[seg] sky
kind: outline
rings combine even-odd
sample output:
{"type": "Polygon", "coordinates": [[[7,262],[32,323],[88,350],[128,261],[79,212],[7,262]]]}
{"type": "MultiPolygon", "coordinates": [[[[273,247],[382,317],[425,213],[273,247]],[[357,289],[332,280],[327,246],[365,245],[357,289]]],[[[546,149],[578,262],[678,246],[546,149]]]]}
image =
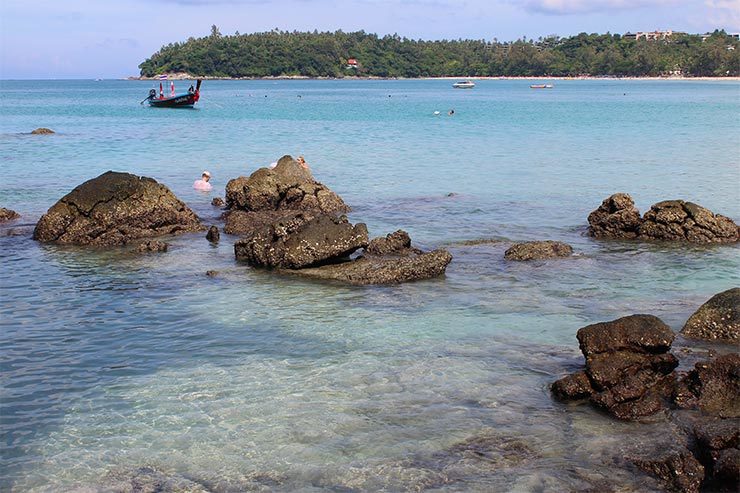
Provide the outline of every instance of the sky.
{"type": "Polygon", "coordinates": [[[567,36],[583,32],[618,33],[664,29],[701,33],[721,29],[740,33],[740,0],[0,0],[0,79],[117,78],[139,75],[138,65],[165,44],[207,35],[214,24],[225,34],[268,31],[277,28],[283,30],[360,30],[381,34],[396,34],[415,39],[445,39],[458,38],[512,40],[523,37],[536,38],[553,34],[567,36]]]}

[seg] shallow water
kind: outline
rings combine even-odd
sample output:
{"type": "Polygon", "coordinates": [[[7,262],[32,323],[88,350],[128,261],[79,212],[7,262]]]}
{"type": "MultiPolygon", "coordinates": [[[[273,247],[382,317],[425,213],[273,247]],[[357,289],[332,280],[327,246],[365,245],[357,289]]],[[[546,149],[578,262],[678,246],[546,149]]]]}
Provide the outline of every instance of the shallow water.
{"type": "Polygon", "coordinates": [[[551,91],[531,91],[525,81],[481,81],[473,91],[452,91],[449,81],[206,81],[199,109],[167,111],[138,106],[152,83],[127,81],[0,82],[0,157],[5,176],[0,186],[0,205],[18,210],[24,218],[0,230],[0,306],[2,459],[0,490],[41,491],[97,487],[114,473],[149,465],[204,482],[220,490],[316,490],[563,491],[621,485],[623,492],[657,487],[618,460],[624,450],[668,432],[671,426],[616,423],[587,407],[565,406],[550,399],[548,384],[582,363],[574,333],[584,325],[635,313],[655,313],[677,331],[700,303],[740,281],[740,250],[734,246],[689,248],[594,240],[584,237],[586,217],[611,192],[631,192],[641,211],[662,199],[685,198],[740,220],[740,84],[734,82],[562,81],[551,91]],[[444,278],[392,287],[348,287],[276,276],[235,263],[231,236],[212,247],[200,234],[173,237],[168,254],[140,256],[124,249],[100,250],[40,245],[29,239],[33,223],[55,201],[79,183],[111,168],[154,177],[167,185],[209,223],[221,224],[210,198],[222,194],[227,180],[268,164],[286,153],[305,155],[316,177],[339,193],[353,207],[352,220],[366,222],[373,236],[404,228],[421,247],[447,246],[455,257],[444,278]],[[551,262],[509,263],[502,261],[508,241],[544,238],[568,241],[578,253],[574,258],[551,262]],[[500,445],[489,460],[457,459],[455,444],[481,435],[500,445]],[[203,195],[189,188],[204,167],[214,175],[215,192],[203,195]],[[55,129],[56,136],[32,136],[24,134],[41,125],[55,129]],[[466,240],[497,238],[503,242],[465,245],[466,240]]]}

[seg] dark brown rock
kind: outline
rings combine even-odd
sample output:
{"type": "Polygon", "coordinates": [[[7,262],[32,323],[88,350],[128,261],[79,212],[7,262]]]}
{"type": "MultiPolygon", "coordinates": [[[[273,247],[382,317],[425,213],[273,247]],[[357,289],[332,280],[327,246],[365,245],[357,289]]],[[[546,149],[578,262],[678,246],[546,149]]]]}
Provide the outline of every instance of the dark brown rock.
{"type": "Polygon", "coordinates": [[[385,255],[399,252],[411,248],[411,240],[408,234],[402,230],[397,230],[396,232],[389,234],[385,237],[380,237],[372,239],[366,249],[365,249],[368,254],[377,255],[385,255]]]}
{"type": "Polygon", "coordinates": [[[0,208],[0,222],[4,222],[16,219],[20,217],[20,214],[10,209],[4,208],[0,208]]]}
{"type": "Polygon", "coordinates": [[[280,221],[281,219],[290,217],[297,211],[252,211],[232,210],[226,213],[226,220],[224,228],[225,233],[233,235],[247,236],[252,234],[258,230],[280,221]]]}
{"type": "Polygon", "coordinates": [[[362,223],[352,226],[345,216],[340,218],[332,215],[298,212],[283,218],[278,222],[258,230],[246,238],[235,242],[235,257],[257,267],[272,267],[288,269],[298,269],[331,261],[336,261],[347,257],[357,249],[367,246],[368,238],[366,226],[362,223]]]}
{"type": "Polygon", "coordinates": [[[315,210],[327,213],[344,213],[350,210],[340,197],[323,185],[315,180],[308,169],[302,166],[290,156],[284,156],[278,162],[274,169],[261,168],[254,172],[249,178],[241,177],[229,181],[226,187],[226,203],[229,208],[250,211],[273,211],[277,210],[290,211],[299,210],[306,211],[315,210]]]}
{"type": "Polygon", "coordinates": [[[657,450],[649,456],[631,458],[630,460],[641,469],[661,479],[670,491],[692,493],[698,493],[704,476],[704,468],[688,449],[675,447],[667,450],[657,450]]]}
{"type": "Polygon", "coordinates": [[[109,171],[80,185],[62,198],[41,217],[34,231],[34,237],[37,241],[70,244],[110,246],[123,244],[141,238],[203,230],[195,213],[176,197],[169,189],[150,178],[136,176],[131,174],[109,171]]]}
{"type": "Polygon", "coordinates": [[[385,284],[395,284],[438,277],[444,273],[452,258],[451,254],[445,250],[441,249],[423,253],[411,253],[399,256],[380,256],[368,255],[349,262],[293,271],[294,274],[315,279],[331,280],[354,285],[385,284]]]}
{"type": "Polygon", "coordinates": [[[641,223],[640,212],[634,207],[634,202],[630,195],[623,193],[617,193],[604,200],[599,208],[590,213],[588,217],[589,227],[589,234],[594,237],[601,238],[632,239],[637,237],[637,232],[641,223]]]}
{"type": "Polygon", "coordinates": [[[52,130],[48,128],[41,127],[32,131],[31,134],[36,135],[46,135],[52,134],[56,133],[52,130]]]}
{"type": "Polygon", "coordinates": [[[715,295],[705,303],[688,319],[681,332],[684,337],[708,340],[717,340],[734,343],[740,343],[740,288],[733,288],[715,295]]]}
{"type": "Polygon", "coordinates": [[[504,257],[508,260],[524,261],[531,260],[540,260],[561,257],[567,257],[572,255],[573,251],[571,246],[565,243],[555,241],[547,240],[545,241],[533,241],[513,244],[510,248],[506,250],[504,257]]]}
{"type": "Polygon", "coordinates": [[[223,207],[225,206],[225,202],[222,198],[218,197],[214,197],[211,202],[211,205],[215,207],[223,207]]]}
{"type": "Polygon", "coordinates": [[[712,419],[707,421],[702,421],[694,426],[694,434],[696,438],[698,446],[704,449],[716,451],[740,446],[740,420],[736,419],[712,419]]]}
{"type": "Polygon", "coordinates": [[[719,214],[715,214],[707,209],[696,204],[679,200],[670,200],[657,203],[646,212],[638,229],[638,238],[648,240],[681,241],[696,243],[725,243],[738,241],[738,226],[730,219],[719,214]]]}
{"type": "Polygon", "coordinates": [[[671,329],[657,317],[650,315],[639,314],[623,317],[614,321],[598,323],[579,329],[577,336],[581,350],[586,357],[597,353],[627,350],[635,352],[659,354],[668,351],[675,337],[671,329]]]}
{"type": "Polygon", "coordinates": [[[147,252],[166,252],[169,246],[168,243],[157,240],[148,240],[140,243],[137,247],[137,251],[142,253],[147,252]]]}
{"type": "Polygon", "coordinates": [[[675,392],[674,401],[680,408],[692,408],[697,407],[707,414],[724,418],[740,418],[740,355],[731,353],[706,361],[697,363],[694,369],[684,376],[679,383],[675,392]]]}
{"type": "Polygon", "coordinates": [[[568,375],[553,383],[551,389],[555,396],[563,400],[568,400],[583,399],[591,396],[595,392],[585,371],[580,371],[569,375],[568,375]]]}
{"type": "Polygon", "coordinates": [[[719,485],[724,491],[737,491],[740,480],[740,450],[737,448],[729,448],[720,452],[714,463],[713,472],[713,479],[714,483],[719,485]]]}
{"type": "Polygon", "coordinates": [[[219,242],[220,238],[220,233],[218,228],[214,225],[212,225],[209,229],[206,235],[206,239],[210,242],[216,243],[219,242]]]}

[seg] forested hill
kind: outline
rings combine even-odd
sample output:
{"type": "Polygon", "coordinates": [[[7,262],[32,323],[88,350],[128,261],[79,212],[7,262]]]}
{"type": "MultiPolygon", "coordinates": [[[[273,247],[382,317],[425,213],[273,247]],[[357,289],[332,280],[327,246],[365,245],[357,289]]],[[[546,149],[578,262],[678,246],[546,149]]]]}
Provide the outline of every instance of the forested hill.
{"type": "Polygon", "coordinates": [[[277,31],[249,34],[222,35],[214,25],[210,36],[189,39],[185,42],[166,45],[139,66],[142,76],[152,76],[163,73],[184,72],[198,76],[230,77],[304,76],[315,77],[369,76],[386,77],[485,76],[658,76],[677,72],[689,76],[740,76],[740,42],[718,30],[705,40],[696,35],[675,34],[664,40],[634,40],[615,34],[585,34],[564,38],[554,36],[535,40],[524,39],[513,42],[474,40],[425,41],[402,38],[396,35],[379,36],[362,32],[287,32],[277,31]]]}

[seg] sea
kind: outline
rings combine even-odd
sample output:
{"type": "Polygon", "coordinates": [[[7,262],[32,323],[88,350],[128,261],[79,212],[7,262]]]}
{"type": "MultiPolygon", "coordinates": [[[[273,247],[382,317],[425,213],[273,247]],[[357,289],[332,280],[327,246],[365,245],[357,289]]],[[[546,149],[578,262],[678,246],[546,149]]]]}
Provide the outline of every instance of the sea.
{"type": "MultiPolygon", "coordinates": [[[[142,475],[160,474],[216,491],[608,491],[655,491],[661,487],[623,459],[636,447],[648,446],[674,430],[664,418],[620,423],[587,405],[562,403],[551,398],[550,383],[584,365],[575,335],[582,326],[637,313],[655,314],[678,333],[691,313],[715,293],[740,285],[739,246],[700,246],[596,240],[586,236],[588,214],[613,192],[631,193],[641,213],[660,200],[685,198],[740,222],[740,81],[643,80],[557,80],[552,89],[533,90],[527,80],[480,80],[472,91],[452,89],[452,80],[282,80],[204,81],[196,109],[155,109],[139,103],[158,82],[121,80],[4,81],[0,81],[0,206],[17,210],[23,217],[0,226],[0,492],[101,491],[142,475]],[[126,248],[100,249],[39,244],[31,238],[35,222],[55,202],[79,184],[110,169],[152,177],[166,185],[208,224],[223,225],[222,210],[211,205],[230,179],[248,175],[286,155],[304,155],[316,179],[338,193],[351,206],[350,221],[366,223],[372,237],[404,229],[420,249],[447,248],[454,257],[443,277],[395,286],[358,287],[286,277],[235,262],[232,235],[213,245],[200,233],[171,237],[165,254],[137,254],[126,248]],[[562,240],[574,246],[574,257],[549,261],[507,262],[502,254],[513,241],[562,240]],[[213,192],[197,192],[191,186],[204,169],[212,173],[213,192]],[[37,127],[52,128],[55,135],[29,135],[37,127]]],[[[677,336],[676,345],[701,352],[712,348],[677,336]]],[[[178,93],[191,83],[176,81],[178,93]]]]}

